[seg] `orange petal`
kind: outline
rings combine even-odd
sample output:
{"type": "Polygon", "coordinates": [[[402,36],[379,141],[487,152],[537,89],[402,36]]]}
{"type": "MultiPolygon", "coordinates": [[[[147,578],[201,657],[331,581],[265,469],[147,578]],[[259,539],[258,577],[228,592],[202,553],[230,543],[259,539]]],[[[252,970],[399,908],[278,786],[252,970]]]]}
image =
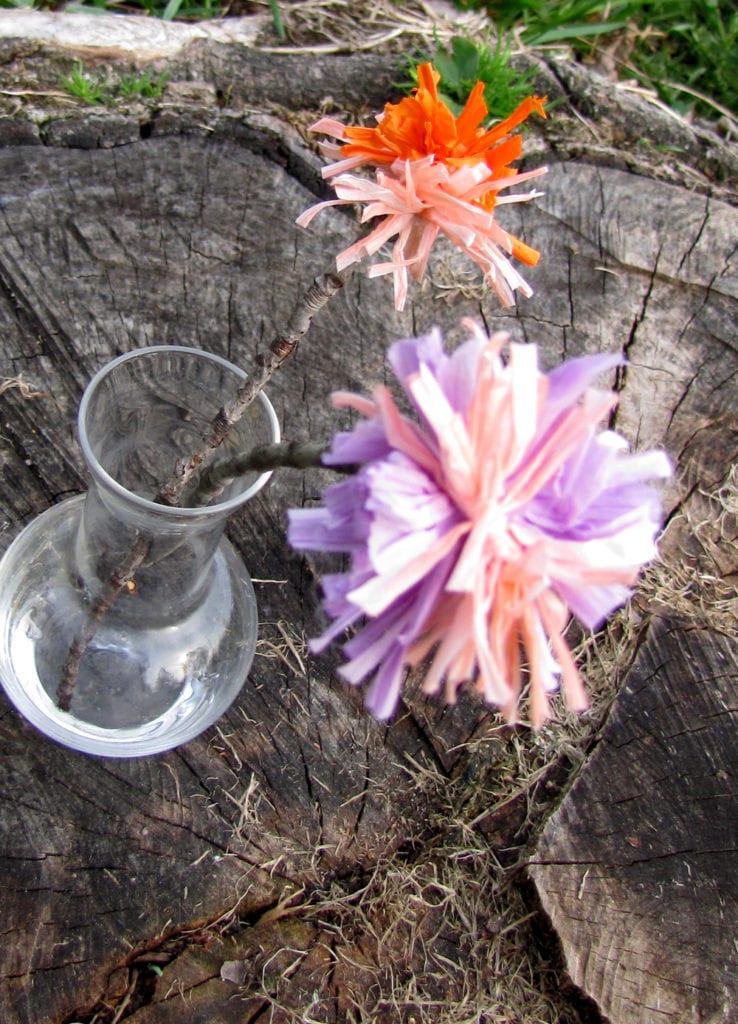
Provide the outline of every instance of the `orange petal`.
{"type": "Polygon", "coordinates": [[[476,130],[487,115],[488,109],[484,98],[485,84],[479,80],[473,89],[456,123],[457,133],[461,141],[466,141],[466,136],[470,136],[469,142],[476,141],[476,130]]]}
{"type": "Polygon", "coordinates": [[[434,99],[438,99],[437,90],[437,85],[440,80],[440,73],[429,63],[424,63],[417,67],[418,86],[416,92],[423,90],[427,90],[434,99]]]}
{"type": "Polygon", "coordinates": [[[545,119],[546,115],[544,105],[548,97],[531,96],[526,99],[506,118],[494,127],[488,134],[493,134],[499,138],[509,134],[512,130],[527,119],[534,111],[545,119]]]}
{"type": "Polygon", "coordinates": [[[512,254],[520,261],[529,266],[536,266],[540,258],[540,252],[521,241],[513,236],[509,236],[512,248],[512,254]]]}

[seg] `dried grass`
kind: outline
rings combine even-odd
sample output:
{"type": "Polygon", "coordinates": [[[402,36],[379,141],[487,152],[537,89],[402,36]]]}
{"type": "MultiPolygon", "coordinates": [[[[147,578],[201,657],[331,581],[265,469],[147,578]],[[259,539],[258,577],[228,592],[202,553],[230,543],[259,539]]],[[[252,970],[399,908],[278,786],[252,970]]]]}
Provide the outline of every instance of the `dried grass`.
{"type": "Polygon", "coordinates": [[[504,736],[498,728],[494,765],[489,763],[491,737],[472,745],[470,764],[481,754],[490,772],[451,779],[431,762],[407,761],[406,770],[411,796],[435,808],[422,836],[409,833],[405,849],[378,859],[364,878],[335,879],[306,893],[294,892],[257,922],[251,941],[264,951],[240,992],[243,1000],[261,1000],[265,1020],[300,1024],[336,1022],[386,1024],[574,1024],[580,1019],[566,993],[566,984],[540,940],[535,919],[517,884],[517,865],[503,866],[500,854],[485,834],[479,809],[485,800],[502,802],[525,786],[532,786],[543,777],[546,745],[532,744],[508,729],[504,736]],[[282,943],[275,945],[262,929],[278,924],[282,943]],[[308,961],[308,951],[318,946],[323,954],[308,961]]]}
{"type": "MultiPolygon", "coordinates": [[[[376,860],[367,874],[326,881],[318,860],[313,865],[311,891],[289,895],[289,906],[279,914],[306,929],[303,949],[295,934],[269,962],[292,965],[289,971],[270,970],[250,979],[245,996],[262,1000],[265,1021],[397,1024],[573,1024],[581,1020],[576,994],[546,941],[546,930],[527,900],[522,871],[547,819],[588,756],[635,653],[650,616],[666,608],[716,628],[736,630],[736,591],[725,561],[734,558],[738,524],[738,468],[733,466],[715,490],[695,490],[668,527],[688,546],[666,539],[663,559],[646,571],[633,598],[595,637],[572,628],[570,639],[592,702],[583,715],[567,714],[560,696],[553,699],[553,719],[537,734],[525,727],[511,728],[480,708],[480,726],[470,740],[443,751],[455,768],[448,773],[433,758],[407,758],[403,765],[408,787],[400,802],[429,808],[427,817],[408,824],[403,847],[376,860]],[[318,968],[307,956],[308,943],[319,943],[323,953],[318,968]]],[[[261,655],[280,659],[295,675],[304,673],[304,643],[283,624],[273,624],[261,655]]],[[[413,681],[407,703],[420,728],[431,734],[436,706],[420,696],[413,681]]],[[[381,798],[397,804],[396,794],[377,794],[381,798]]]]}
{"type": "Polygon", "coordinates": [[[491,288],[479,267],[455,246],[440,238],[437,250],[429,266],[428,278],[421,283],[421,289],[429,291],[431,300],[436,301],[440,300],[451,306],[460,298],[481,301],[489,294],[491,288]]]}
{"type": "Polygon", "coordinates": [[[268,660],[280,661],[292,675],[305,678],[306,674],[305,660],[308,654],[307,641],[303,633],[297,630],[293,624],[284,620],[280,620],[275,623],[262,623],[260,627],[261,635],[256,644],[256,656],[268,660]]]}
{"type": "Polygon", "coordinates": [[[723,479],[713,490],[697,489],[670,520],[662,540],[663,558],[648,567],[644,575],[640,590],[652,609],[667,609],[673,614],[733,636],[738,630],[738,464],[732,464],[723,479]]]}
{"type": "Polygon", "coordinates": [[[333,902],[328,895],[310,913],[330,939],[335,978],[347,1003],[348,1020],[453,1024],[469,1021],[544,1021],[549,1022],[567,1020],[567,1004],[544,990],[540,974],[548,969],[534,953],[526,931],[531,920],[517,892],[505,884],[483,845],[468,846],[445,841],[409,866],[392,860],[376,872],[356,903],[333,902]]]}
{"type": "Polygon", "coordinates": [[[49,398],[49,394],[39,391],[26,381],[20,376],[0,379],[0,396],[10,390],[18,390],[24,399],[49,398]]]}
{"type": "Polygon", "coordinates": [[[400,4],[385,0],[370,3],[351,0],[299,0],[280,4],[287,40],[286,44],[276,47],[265,44],[259,48],[272,52],[288,53],[293,52],[323,54],[380,49],[408,53],[419,47],[425,48],[445,43],[462,29],[470,33],[482,33],[489,24],[485,16],[477,12],[455,11],[451,4],[436,4],[413,0],[400,4]]]}
{"type": "MultiPolygon", "coordinates": [[[[236,914],[228,919],[228,937],[245,951],[256,944],[261,952],[237,993],[244,1002],[258,1001],[260,1021],[394,1024],[576,1024],[580,1018],[554,956],[541,942],[540,922],[519,888],[520,870],[564,784],[586,757],[635,648],[640,625],[634,609],[625,609],[597,638],[581,637],[576,650],[592,695],[592,708],[583,716],[568,715],[555,700],[555,720],[539,733],[505,726],[495,715],[476,738],[448,751],[459,767],[447,774],[433,758],[407,758],[402,766],[408,784],[400,802],[429,808],[428,818],[407,822],[403,847],[377,859],[365,874],[326,879],[315,851],[309,891],[286,890],[285,899],[243,930],[236,914]]],[[[302,649],[284,624],[271,624],[262,655],[278,659],[291,671],[299,674],[302,649]]],[[[267,840],[259,819],[257,787],[253,779],[244,795],[228,794],[238,811],[234,840],[253,827],[267,840]]],[[[284,844],[284,837],[270,836],[267,846],[284,844]]],[[[397,803],[398,793],[377,795],[397,803]]]]}

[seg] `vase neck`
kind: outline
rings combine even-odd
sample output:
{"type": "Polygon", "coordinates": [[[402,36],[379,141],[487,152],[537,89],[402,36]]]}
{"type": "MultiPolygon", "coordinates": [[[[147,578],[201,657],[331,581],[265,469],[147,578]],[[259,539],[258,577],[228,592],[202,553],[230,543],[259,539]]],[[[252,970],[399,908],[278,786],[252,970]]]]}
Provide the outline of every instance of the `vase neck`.
{"type": "Polygon", "coordinates": [[[122,589],[133,597],[140,611],[137,617],[152,616],[158,620],[176,619],[196,605],[211,582],[213,557],[223,534],[227,518],[225,513],[203,513],[184,517],[174,517],[164,508],[158,513],[128,502],[118,494],[111,494],[93,483],[87,494],[77,533],[75,552],[76,568],[83,586],[94,602],[110,591],[122,589]]]}
{"type": "MultiPolygon", "coordinates": [[[[77,534],[75,557],[78,575],[93,600],[97,600],[121,574],[128,580],[127,567],[135,562],[129,589],[142,613],[160,616],[164,607],[171,616],[196,604],[212,573],[212,559],[228,518],[264,485],[270,474],[249,474],[233,481],[218,501],[203,508],[168,508],[152,500],[180,466],[197,451],[223,406],[234,398],[247,379],[244,372],[219,357],[196,349],[161,346],[139,350],[114,360],[92,379],[81,402],[79,418],[80,440],[92,481],[77,534]]],[[[261,392],[221,443],[218,453],[229,454],[280,439],[274,410],[261,392]]]]}

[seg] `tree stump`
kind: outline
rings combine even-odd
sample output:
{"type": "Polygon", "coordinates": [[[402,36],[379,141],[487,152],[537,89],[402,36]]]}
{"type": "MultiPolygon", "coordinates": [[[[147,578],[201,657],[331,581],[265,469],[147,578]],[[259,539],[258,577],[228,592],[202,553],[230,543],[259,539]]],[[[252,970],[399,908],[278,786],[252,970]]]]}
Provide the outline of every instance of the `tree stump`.
{"type": "Polygon", "coordinates": [[[663,618],[656,623],[629,674],[595,752],[560,808],[549,820],[530,870],[561,942],[571,976],[612,1020],[656,1024],[727,1021],[735,1016],[738,963],[734,928],[738,913],[738,801],[735,790],[738,759],[735,742],[738,719],[738,649],[735,638],[663,618]]]}
{"type": "MultiPolygon", "coordinates": [[[[259,652],[242,694],[217,726],[196,741],[161,757],[127,761],[86,758],[42,740],[0,699],[1,834],[3,943],[0,954],[2,1024],[69,1024],[73,1021],[202,1022],[441,1019],[441,1008],[477,998],[480,1011],[509,1010],[517,982],[500,967],[505,942],[530,933],[488,901],[460,911],[445,880],[450,823],[467,845],[453,849],[478,884],[524,856],[546,804],[503,761],[510,754],[540,764],[537,780],[555,780],[547,804],[590,740],[587,732],[559,753],[554,725],[542,739],[502,728],[495,714],[467,697],[450,710],[423,699],[415,678],[392,725],[379,726],[362,709],[361,695],[335,678],[336,655],[307,658],[303,640],[322,630],[318,604],[320,563],[301,559],[284,543],[285,508],[316,501],[329,475],[283,472],[232,523],[229,532],[256,582],[262,624],[259,652]],[[495,838],[497,858],[470,852],[471,835],[495,838]],[[487,798],[508,771],[514,799],[487,798]],[[517,813],[536,804],[536,818],[517,813]]],[[[195,101],[174,90],[160,102],[103,110],[16,98],[0,120],[2,187],[0,270],[3,550],[29,519],[85,485],[74,425],[80,395],[91,375],[113,356],[144,345],[173,342],[210,349],[245,367],[285,322],[297,297],[359,230],[351,214],[328,210],[308,233],[295,227],[294,218],[323,192],[318,160],[290,122],[326,97],[356,106],[364,83],[372,106],[395,73],[389,57],[285,58],[198,39],[169,61],[173,82],[203,79],[195,101]]],[[[287,437],[327,438],[350,422],[326,401],[334,387],[364,391],[384,378],[383,354],[390,341],[440,324],[454,343],[465,315],[539,345],[545,366],[584,352],[624,350],[629,366],[610,382],[621,391],[615,424],[637,447],[666,446],[680,469],[665,495],[669,525],[664,544],[665,571],[644,590],[625,622],[640,625],[609,675],[620,683],[657,607],[678,603],[667,583],[686,569],[696,576],[679,601],[700,622],[705,593],[711,604],[701,649],[715,659],[736,657],[714,630],[732,611],[720,588],[735,578],[735,477],[738,356],[733,338],[738,288],[734,259],[738,217],[729,189],[709,176],[736,156],[719,138],[689,130],[680,142],[692,165],[639,149],[641,107],[605,102],[591,83],[541,65],[544,86],[580,109],[533,136],[534,162],[551,161],[544,200],[505,211],[504,225],[545,254],[529,277],[536,296],[505,312],[457,254],[440,246],[404,314],[393,313],[390,283],[356,274],[268,389],[287,437]],[[598,110],[596,145],[575,130],[588,103],[598,110]]],[[[76,52],[28,40],[3,40],[8,93],[20,78],[47,92],[76,52]]],[[[660,650],[697,652],[697,636],[679,624],[648,639],[625,690],[626,701],[660,699],[645,667],[660,650]]],[[[624,994],[604,994],[624,982],[578,970],[571,951],[568,970],[620,1024],[647,1019],[632,977],[624,994]]],[[[556,995],[545,955],[532,975],[541,1000],[528,1019],[579,1021],[575,999],[556,995]]],[[[551,830],[532,859],[544,906],[565,939],[572,886],[546,896],[551,830]]],[[[685,706],[685,735],[699,728],[704,707],[727,728],[731,697],[727,686],[685,706]]],[[[730,804],[731,780],[715,774],[703,799],[730,804]]],[[[93,60],[126,63],[131,55],[97,54],[93,60]]],[[[705,985],[720,987],[722,975],[704,973],[705,985]]],[[[602,864],[622,865],[601,847],[602,864]]],[[[633,828],[621,842],[651,835],[633,828]]]]}

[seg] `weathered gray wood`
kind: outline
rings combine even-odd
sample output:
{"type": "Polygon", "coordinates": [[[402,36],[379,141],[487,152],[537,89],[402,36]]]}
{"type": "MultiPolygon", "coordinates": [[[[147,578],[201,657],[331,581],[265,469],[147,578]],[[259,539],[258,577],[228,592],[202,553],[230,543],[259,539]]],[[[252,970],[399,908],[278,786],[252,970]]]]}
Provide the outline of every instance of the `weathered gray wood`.
{"type": "MultiPolygon", "coordinates": [[[[163,935],[198,925],[239,903],[240,913],[253,913],[270,901],[293,876],[299,882],[372,859],[395,843],[382,799],[367,779],[400,793],[406,782],[401,760],[428,745],[411,722],[400,723],[391,766],[384,732],[365,719],[358,703],[329,681],[330,660],[294,671],[272,657],[268,643],[284,645],[277,623],[285,622],[297,641],[316,631],[315,589],[284,544],[283,504],[301,501],[302,482],[288,478],[253,505],[233,531],[255,577],[269,581],[258,586],[265,645],[244,698],[217,730],[187,750],[146,762],[103,763],[71,755],[36,739],[3,702],[5,934],[3,1007],[6,1021],[51,1020],[104,996],[110,967],[163,935]],[[258,784],[248,809],[242,803],[252,781],[258,784]]],[[[3,395],[5,543],[22,523],[57,499],[84,486],[73,424],[81,389],[93,371],[115,353],[158,340],[203,345],[247,364],[265,332],[275,331],[311,274],[326,265],[325,236],[334,247],[349,236],[349,224],[337,223],[324,237],[297,232],[292,221],[310,198],[274,164],[231,146],[154,140],[129,150],[92,154],[68,149],[50,164],[38,150],[5,150],[1,304],[7,328],[3,350],[3,375],[21,375],[49,397],[25,401],[15,390],[3,395]]],[[[330,386],[332,352],[344,341],[343,359],[359,358],[350,299],[323,318],[323,359],[304,359],[273,394],[286,431],[327,428],[326,394],[330,386]],[[308,389],[315,403],[294,403],[308,389]]],[[[381,346],[376,347],[374,376],[381,364],[381,346]]]]}
{"type": "Polygon", "coordinates": [[[608,1018],[621,1024],[717,1024],[735,1019],[738,996],[738,952],[735,946],[735,923],[738,918],[738,797],[735,782],[738,771],[738,646],[735,639],[666,619],[657,622],[630,672],[595,752],[561,807],[549,821],[529,870],[560,938],[570,975],[596,1000],[608,1018]]]}
{"type": "MultiPolygon", "coordinates": [[[[150,1004],[132,1015],[146,1024],[162,1024],[182,1012],[172,979],[192,988],[193,1020],[249,1019],[250,984],[219,979],[223,962],[248,960],[258,942],[309,950],[315,925],[280,917],[271,934],[260,914],[296,892],[295,905],[335,877],[358,891],[384,855],[423,833],[434,809],[432,790],[422,800],[404,766],[425,759],[446,775],[463,774],[469,763],[463,744],[496,721],[471,700],[447,711],[419,699],[415,680],[401,714],[388,730],[365,718],[359,696],[332,677],[335,656],[299,661],[284,640],[285,631],[296,645],[319,630],[316,565],[291,554],[284,541],[284,509],[318,499],[323,477],[284,472],[232,524],[230,532],[257,582],[264,640],[250,679],[232,710],[205,737],[163,757],[131,762],[91,760],[41,741],[0,698],[0,863],[5,941],[0,949],[0,1004],[7,1024],[56,1024],[106,1001],[116,1006],[127,996],[130,964],[161,955],[166,975],[149,981],[150,1004]],[[242,927],[236,947],[213,948],[204,966],[190,949],[175,965],[175,951],[231,910],[242,927]]],[[[50,116],[23,147],[9,127],[0,154],[0,375],[22,377],[49,397],[26,399],[15,389],[0,395],[4,548],[31,517],[85,484],[73,423],[81,391],[92,373],[114,355],[149,343],[176,342],[209,348],[247,366],[258,347],[284,323],[296,295],[356,233],[355,221],[339,212],[325,214],[309,233],[294,227],[294,217],[315,198],[304,183],[318,188],[315,159],[287,128],[242,112],[158,110],[142,140],[137,114],[50,116]]],[[[538,205],[504,210],[505,225],[545,253],[529,277],[538,294],[505,314],[455,255],[441,249],[404,315],[393,313],[390,284],[358,275],[323,315],[306,344],[269,389],[286,436],[327,437],[349,421],[329,410],[326,397],[334,385],[362,390],[384,378],[383,353],[388,341],[439,323],[457,340],[461,316],[474,315],[540,345],[546,366],[585,351],[628,350],[617,426],[642,446],[663,443],[680,460],[681,474],[667,492],[667,508],[676,521],[722,484],[736,455],[735,241],[738,215],[726,202],[612,169],[566,161],[553,167],[538,205]]],[[[285,997],[298,1014],[308,1007],[307,979],[334,977],[327,1019],[346,1019],[346,995],[330,962],[303,963],[285,997]]],[[[337,87],[346,70],[326,61],[337,87]]],[[[376,80],[374,63],[357,75],[376,80]]],[[[516,825],[499,839],[507,847],[516,825]]]]}

